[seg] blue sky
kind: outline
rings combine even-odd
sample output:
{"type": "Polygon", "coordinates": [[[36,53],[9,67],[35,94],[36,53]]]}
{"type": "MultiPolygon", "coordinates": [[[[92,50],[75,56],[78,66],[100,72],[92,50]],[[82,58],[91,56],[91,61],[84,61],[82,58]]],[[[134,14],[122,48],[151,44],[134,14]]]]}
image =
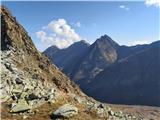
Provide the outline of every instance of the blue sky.
{"type": "Polygon", "coordinates": [[[32,38],[37,48],[41,51],[52,45],[56,45],[61,48],[67,47],[74,42],[78,41],[81,39],[86,39],[89,43],[93,43],[96,39],[105,34],[109,35],[111,38],[121,45],[131,45],[143,43],[149,43],[156,40],[160,39],[159,23],[160,15],[159,11],[160,9],[158,6],[150,5],[146,5],[145,2],[129,2],[125,1],[121,2],[113,2],[109,1],[103,2],[53,2],[35,2],[30,1],[26,2],[3,2],[3,4],[7,6],[11,11],[14,17],[15,15],[20,24],[22,24],[32,38]]]}

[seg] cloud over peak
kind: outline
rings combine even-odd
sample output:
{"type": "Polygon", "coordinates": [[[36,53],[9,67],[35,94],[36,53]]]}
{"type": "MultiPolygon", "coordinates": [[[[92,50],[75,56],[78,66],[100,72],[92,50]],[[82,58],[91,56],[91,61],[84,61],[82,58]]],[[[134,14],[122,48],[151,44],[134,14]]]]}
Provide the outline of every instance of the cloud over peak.
{"type": "Polygon", "coordinates": [[[147,6],[153,6],[160,7],[160,0],[146,0],[145,3],[147,6]]]}
{"type": "Polygon", "coordinates": [[[44,43],[49,45],[47,46],[55,45],[60,48],[65,48],[78,41],[82,39],[81,38],[70,25],[69,26],[65,19],[57,19],[59,20],[54,20],[50,22],[47,26],[43,27],[41,31],[36,32],[37,39],[38,38],[44,43]]]}
{"type": "Polygon", "coordinates": [[[126,11],[130,10],[130,8],[124,5],[120,5],[119,8],[122,9],[126,10],[126,11]]]}

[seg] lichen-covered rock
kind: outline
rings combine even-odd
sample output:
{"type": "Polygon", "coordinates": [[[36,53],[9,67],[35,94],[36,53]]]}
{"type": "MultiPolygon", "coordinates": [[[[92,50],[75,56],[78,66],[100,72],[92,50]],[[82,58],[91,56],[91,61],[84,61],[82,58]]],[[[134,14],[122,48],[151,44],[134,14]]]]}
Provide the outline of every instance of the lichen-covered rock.
{"type": "Polygon", "coordinates": [[[110,114],[108,115],[114,116],[115,113],[111,110],[107,112],[110,114]]]}
{"type": "Polygon", "coordinates": [[[64,105],[59,108],[54,112],[53,113],[53,117],[56,118],[68,118],[73,116],[77,114],[78,114],[78,110],[75,106],[68,104],[66,104],[64,105]]]}
{"type": "Polygon", "coordinates": [[[21,99],[17,102],[19,103],[12,103],[11,107],[11,111],[10,112],[14,113],[27,111],[27,110],[31,109],[31,106],[25,101],[27,100],[21,99]]]}
{"type": "Polygon", "coordinates": [[[42,105],[46,102],[45,99],[36,99],[28,101],[29,105],[33,108],[31,109],[36,108],[41,105],[42,105]]]}

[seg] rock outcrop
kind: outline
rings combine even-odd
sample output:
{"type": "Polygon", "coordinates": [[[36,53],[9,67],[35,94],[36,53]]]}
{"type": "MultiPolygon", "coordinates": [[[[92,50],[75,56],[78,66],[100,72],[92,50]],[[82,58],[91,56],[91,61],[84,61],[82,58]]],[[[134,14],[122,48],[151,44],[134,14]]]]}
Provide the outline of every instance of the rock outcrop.
{"type": "Polygon", "coordinates": [[[53,113],[53,117],[56,118],[69,118],[73,116],[78,114],[78,110],[75,106],[68,104],[66,104],[64,105],[59,108],[53,113]]]}

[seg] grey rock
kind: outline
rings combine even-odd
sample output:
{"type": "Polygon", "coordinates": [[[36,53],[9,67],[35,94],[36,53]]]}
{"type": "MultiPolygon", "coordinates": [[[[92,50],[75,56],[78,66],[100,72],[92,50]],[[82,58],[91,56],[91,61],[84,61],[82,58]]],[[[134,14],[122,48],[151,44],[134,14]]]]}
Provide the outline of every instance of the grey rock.
{"type": "Polygon", "coordinates": [[[101,103],[102,104],[99,104],[98,108],[105,108],[105,105],[101,103]]]}
{"type": "Polygon", "coordinates": [[[111,110],[107,112],[110,114],[108,115],[114,116],[115,113],[111,110]]]}
{"type": "Polygon", "coordinates": [[[15,80],[16,84],[23,84],[23,82],[20,78],[16,78],[15,80]]]}
{"type": "Polygon", "coordinates": [[[31,108],[35,108],[45,103],[46,102],[45,99],[41,98],[43,99],[36,99],[28,101],[29,105],[33,107],[31,108]]]}
{"type": "Polygon", "coordinates": [[[20,97],[16,94],[14,94],[11,96],[12,100],[18,100],[18,97],[20,97]]]}
{"type": "Polygon", "coordinates": [[[10,63],[6,62],[5,65],[6,68],[10,70],[12,70],[11,65],[10,63]]]}
{"type": "Polygon", "coordinates": [[[37,93],[38,94],[34,93],[33,93],[29,94],[29,95],[28,99],[31,100],[38,99],[42,97],[37,93]]]}
{"type": "Polygon", "coordinates": [[[54,94],[52,94],[48,96],[48,101],[50,101],[54,100],[55,97],[54,94]]]}
{"type": "Polygon", "coordinates": [[[56,110],[53,114],[54,117],[57,118],[68,118],[73,116],[77,114],[78,114],[78,110],[75,106],[68,104],[66,104],[62,106],[56,110]]]}
{"type": "Polygon", "coordinates": [[[50,89],[51,94],[52,93],[55,93],[56,91],[56,89],[50,89]]]}
{"type": "Polygon", "coordinates": [[[12,93],[22,93],[23,89],[23,86],[21,85],[17,85],[13,86],[13,88],[11,90],[12,93]]]}
{"type": "Polygon", "coordinates": [[[22,92],[20,96],[20,99],[28,98],[28,93],[26,92],[22,92]]]}
{"type": "Polygon", "coordinates": [[[114,116],[115,115],[117,117],[123,117],[123,114],[120,110],[119,112],[115,112],[114,116]]]}
{"type": "Polygon", "coordinates": [[[22,93],[22,89],[12,89],[12,93],[22,93]]]}
{"type": "Polygon", "coordinates": [[[1,92],[0,98],[3,100],[7,99],[9,95],[7,90],[5,89],[0,89],[0,94],[1,92]]]}
{"type": "Polygon", "coordinates": [[[102,117],[106,117],[106,113],[105,113],[104,109],[100,108],[96,110],[98,111],[97,112],[98,116],[102,117]]]}
{"type": "Polygon", "coordinates": [[[33,74],[32,79],[38,79],[39,78],[38,74],[33,74]]]}
{"type": "Polygon", "coordinates": [[[14,113],[23,112],[28,110],[31,109],[31,108],[27,102],[25,101],[27,100],[21,99],[17,102],[19,103],[12,103],[11,107],[11,111],[10,112],[14,113]]]}
{"type": "Polygon", "coordinates": [[[28,83],[26,83],[24,87],[24,91],[33,90],[35,88],[32,86],[28,83]]]}

